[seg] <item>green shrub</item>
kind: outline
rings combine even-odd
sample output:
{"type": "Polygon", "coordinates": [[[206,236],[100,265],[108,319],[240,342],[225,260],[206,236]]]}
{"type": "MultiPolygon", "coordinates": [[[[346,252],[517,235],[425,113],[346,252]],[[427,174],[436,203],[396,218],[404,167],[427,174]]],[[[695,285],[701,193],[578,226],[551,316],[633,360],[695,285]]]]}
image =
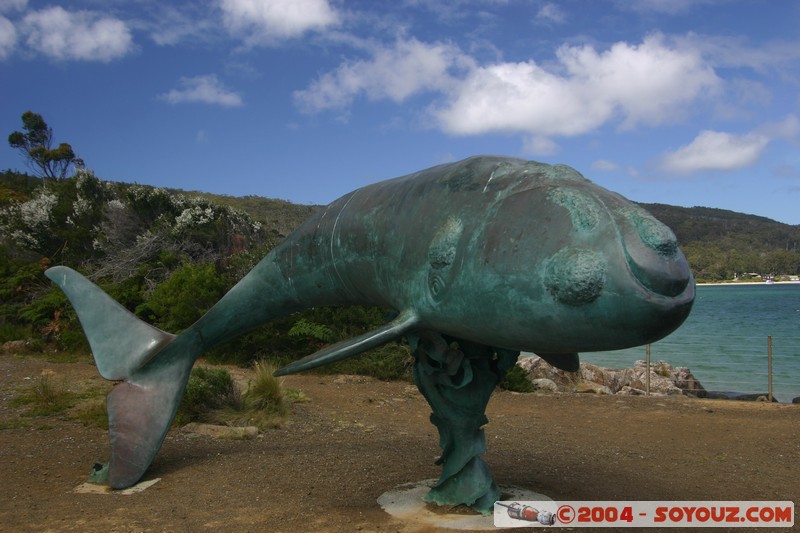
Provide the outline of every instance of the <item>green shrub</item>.
{"type": "Polygon", "coordinates": [[[227,370],[207,367],[197,367],[192,370],[185,394],[176,417],[176,424],[183,425],[195,421],[206,422],[234,426],[255,426],[261,429],[281,427],[288,413],[287,402],[299,402],[307,400],[303,394],[296,391],[284,390],[279,380],[273,376],[275,367],[266,362],[260,361],[254,365],[255,374],[244,394],[240,393],[227,370]]]}
{"type": "Polygon", "coordinates": [[[326,343],[330,343],[335,341],[336,337],[333,331],[326,325],[309,321],[304,318],[300,318],[292,327],[287,334],[291,337],[312,339],[326,343]]]}
{"type": "Polygon", "coordinates": [[[228,404],[237,404],[238,393],[229,372],[224,369],[199,366],[192,369],[183,398],[178,410],[175,421],[179,425],[184,425],[194,421],[203,421],[208,420],[209,414],[212,410],[221,408],[228,404]]]}
{"type": "Polygon", "coordinates": [[[533,384],[528,380],[526,372],[522,368],[515,364],[508,372],[499,385],[499,387],[505,390],[516,392],[529,393],[534,391],[533,384]]]}
{"type": "Polygon", "coordinates": [[[352,374],[370,376],[384,381],[395,380],[411,381],[411,368],[413,364],[413,357],[407,343],[389,343],[359,355],[333,364],[320,367],[317,371],[324,374],[352,374]]]}
{"type": "Polygon", "coordinates": [[[28,325],[23,325],[5,321],[0,319],[0,344],[10,341],[23,340],[29,338],[32,333],[32,328],[28,325]]]}
{"type": "Polygon", "coordinates": [[[169,278],[157,286],[145,305],[155,316],[146,318],[153,319],[164,330],[178,332],[188,327],[198,319],[213,305],[222,297],[226,288],[224,282],[217,272],[214,264],[185,264],[175,270],[169,278]]]}

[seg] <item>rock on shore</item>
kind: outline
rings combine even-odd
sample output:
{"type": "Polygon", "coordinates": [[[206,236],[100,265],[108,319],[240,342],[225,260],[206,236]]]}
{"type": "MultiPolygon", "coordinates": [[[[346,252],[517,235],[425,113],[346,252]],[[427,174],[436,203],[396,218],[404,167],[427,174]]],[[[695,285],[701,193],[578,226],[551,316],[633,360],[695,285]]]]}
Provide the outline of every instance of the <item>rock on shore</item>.
{"type": "MultiPolygon", "coordinates": [[[[517,363],[526,373],[536,392],[583,392],[601,394],[644,395],[646,390],[646,363],[641,360],[635,362],[633,368],[613,369],[602,367],[589,363],[581,362],[579,371],[569,372],[557,369],[537,356],[521,358],[517,363]]],[[[658,361],[650,365],[650,395],[680,395],[705,396],[705,389],[687,367],[675,367],[664,361],[658,361]]]]}

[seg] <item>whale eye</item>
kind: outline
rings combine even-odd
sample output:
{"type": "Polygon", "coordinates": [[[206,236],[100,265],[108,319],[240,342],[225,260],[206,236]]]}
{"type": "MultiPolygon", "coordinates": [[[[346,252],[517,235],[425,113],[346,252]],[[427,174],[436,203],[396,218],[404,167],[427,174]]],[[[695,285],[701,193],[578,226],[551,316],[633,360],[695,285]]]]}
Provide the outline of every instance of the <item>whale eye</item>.
{"type": "Polygon", "coordinates": [[[545,269],[544,283],[547,289],[555,299],[564,304],[577,307],[591,303],[599,297],[605,284],[608,265],[602,254],[588,249],[579,249],[567,247],[560,250],[548,259],[545,269]]]}

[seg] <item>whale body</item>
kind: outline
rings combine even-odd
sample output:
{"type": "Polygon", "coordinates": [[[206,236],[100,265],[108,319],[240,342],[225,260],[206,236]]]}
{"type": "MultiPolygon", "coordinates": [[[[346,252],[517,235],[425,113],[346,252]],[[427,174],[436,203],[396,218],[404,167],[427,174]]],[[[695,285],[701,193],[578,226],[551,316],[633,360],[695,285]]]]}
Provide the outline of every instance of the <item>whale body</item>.
{"type": "Polygon", "coordinates": [[[394,320],[362,336],[327,347],[276,372],[280,375],[305,370],[348,357],[417,331],[432,331],[503,350],[535,352],[560,368],[577,369],[579,352],[620,349],[654,342],[675,330],[689,316],[696,286],[673,232],[637,205],[590,182],[571,167],[483,155],[370,185],[343,196],[315,214],[268,254],[204,316],[177,337],[142,322],[76,271],[59,265],[45,274],[64,290],[78,314],[102,377],[121,382],[112,389],[107,402],[111,451],[107,483],[116,489],[131,486],[140,479],[156,454],[175,415],[194,361],[209,348],[279,317],[310,307],[333,305],[377,305],[396,311],[394,320]]]}

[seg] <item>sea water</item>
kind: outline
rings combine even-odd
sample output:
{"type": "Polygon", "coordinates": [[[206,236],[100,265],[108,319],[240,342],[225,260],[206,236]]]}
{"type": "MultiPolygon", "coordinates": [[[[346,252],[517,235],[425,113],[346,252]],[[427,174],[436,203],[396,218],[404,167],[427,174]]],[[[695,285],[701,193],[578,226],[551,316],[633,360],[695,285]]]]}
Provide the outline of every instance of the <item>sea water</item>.
{"type": "MultiPolygon", "coordinates": [[[[664,339],[651,345],[651,361],[664,360],[673,365],[688,367],[706,390],[767,394],[768,388],[768,337],[772,338],[773,395],[778,401],[789,402],[800,395],[800,284],[776,284],[698,286],[694,305],[691,314],[680,328],[664,339]]],[[[612,368],[631,367],[636,360],[645,360],[645,346],[623,350],[582,354],[580,360],[612,368]]]]}

